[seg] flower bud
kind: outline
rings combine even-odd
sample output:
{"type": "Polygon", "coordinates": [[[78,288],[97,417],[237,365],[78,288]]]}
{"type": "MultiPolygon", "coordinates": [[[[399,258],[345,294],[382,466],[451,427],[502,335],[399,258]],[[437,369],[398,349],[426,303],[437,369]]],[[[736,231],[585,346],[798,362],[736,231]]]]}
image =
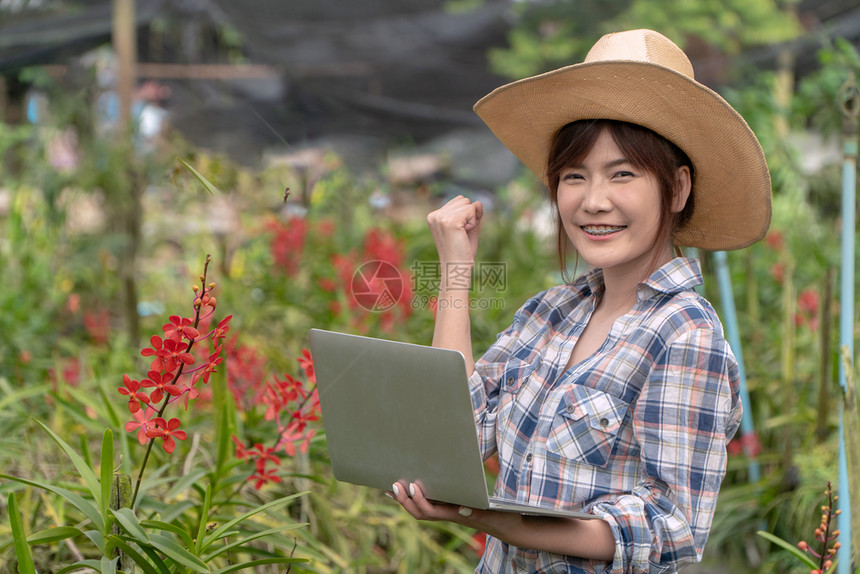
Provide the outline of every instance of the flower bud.
{"type": "Polygon", "coordinates": [[[797,543],[797,546],[800,550],[805,551],[808,549],[808,545],[805,541],[801,541],[797,543]]]}
{"type": "Polygon", "coordinates": [[[192,289],[196,294],[199,290],[199,287],[197,285],[193,285],[192,288],[192,289]]]}
{"type": "Polygon", "coordinates": [[[832,567],[833,563],[831,560],[827,560],[826,562],[825,560],[824,566],[825,570],[829,570],[832,567]]]}

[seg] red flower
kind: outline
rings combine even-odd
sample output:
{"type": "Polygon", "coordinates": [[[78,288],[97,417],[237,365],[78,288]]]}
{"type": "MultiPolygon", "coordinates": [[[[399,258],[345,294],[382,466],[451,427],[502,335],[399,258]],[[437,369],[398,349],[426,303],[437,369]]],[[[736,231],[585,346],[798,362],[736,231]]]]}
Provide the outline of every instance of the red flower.
{"type": "Polygon", "coordinates": [[[226,363],[227,379],[228,385],[237,407],[242,411],[248,411],[261,402],[262,398],[266,392],[267,360],[252,346],[237,343],[237,338],[233,337],[228,340],[225,349],[227,357],[226,363]]]}
{"type": "Polygon", "coordinates": [[[173,418],[166,422],[163,418],[157,417],[151,421],[157,426],[151,429],[146,432],[146,436],[150,438],[163,438],[163,448],[168,454],[172,453],[175,449],[176,444],[174,438],[181,440],[186,440],[187,434],[183,431],[177,430],[182,422],[177,418],[173,418]]]}
{"type": "Polygon", "coordinates": [[[137,413],[141,408],[140,402],[146,403],[150,403],[150,398],[145,392],[139,392],[141,385],[139,381],[133,380],[125,373],[123,376],[123,381],[124,387],[118,388],[119,393],[129,397],[129,402],[128,406],[131,413],[137,413]]]}
{"type": "Polygon", "coordinates": [[[315,382],[315,374],[313,362],[309,349],[304,348],[302,351],[302,356],[298,358],[298,362],[300,366],[304,371],[307,378],[313,382],[315,382]]]}
{"type": "Polygon", "coordinates": [[[155,371],[151,371],[146,375],[150,378],[142,380],[142,386],[148,388],[156,388],[150,395],[152,403],[159,403],[162,399],[165,392],[173,396],[179,396],[181,392],[178,386],[172,383],[174,376],[170,373],[160,373],[155,371]]]}
{"type": "Polygon", "coordinates": [[[150,406],[148,404],[145,408],[138,411],[133,414],[135,420],[127,423],[124,428],[128,432],[132,432],[136,429],[138,429],[137,437],[141,445],[145,445],[149,440],[147,433],[150,429],[154,428],[153,423],[150,419],[157,412],[150,406]]]}
{"type": "Polygon", "coordinates": [[[251,480],[255,480],[254,487],[259,490],[264,485],[270,482],[281,483],[282,479],[277,475],[275,470],[271,469],[266,469],[262,470],[259,470],[249,478],[251,480]]]}
{"type": "Polygon", "coordinates": [[[182,388],[181,393],[185,394],[184,402],[186,411],[188,410],[188,405],[190,400],[196,399],[201,395],[198,388],[193,383],[182,388]]]}
{"type": "Polygon", "coordinates": [[[785,242],[784,237],[782,232],[778,230],[772,230],[766,235],[765,240],[765,244],[772,249],[778,252],[784,251],[785,247],[785,242]]]}
{"type": "Polygon", "coordinates": [[[102,344],[107,343],[110,329],[110,318],[107,310],[100,310],[96,312],[85,312],[83,316],[83,321],[85,329],[95,342],[102,344]]]}
{"type": "Polygon", "coordinates": [[[202,371],[198,371],[195,375],[195,383],[202,378],[204,384],[208,384],[209,378],[212,373],[217,372],[215,369],[219,364],[223,362],[223,357],[219,356],[223,347],[218,346],[213,353],[209,355],[207,364],[202,369],[202,371]]]}
{"type": "Polygon", "coordinates": [[[198,330],[193,327],[193,321],[188,318],[181,318],[178,316],[174,315],[169,317],[170,323],[164,325],[163,330],[166,338],[176,341],[180,341],[184,337],[193,340],[199,336],[198,330]]]}
{"type": "Polygon", "coordinates": [[[819,305],[819,294],[815,289],[809,288],[800,293],[798,299],[798,306],[800,310],[809,314],[814,315],[818,313],[819,305]]]}
{"type": "Polygon", "coordinates": [[[296,444],[299,445],[298,452],[306,453],[309,447],[310,441],[316,434],[316,429],[309,429],[302,431],[295,425],[292,424],[282,431],[277,447],[281,447],[288,456],[294,457],[297,452],[296,444]]]}
{"type": "Polygon", "coordinates": [[[195,363],[193,356],[189,353],[185,352],[188,348],[189,344],[171,339],[163,340],[163,348],[157,352],[157,355],[162,361],[164,371],[169,372],[173,372],[180,362],[184,363],[188,365],[195,363]]]}
{"type": "Polygon", "coordinates": [[[273,223],[269,228],[275,232],[270,244],[270,251],[277,266],[281,268],[289,275],[293,275],[298,271],[301,261],[308,229],[306,220],[294,217],[283,223],[273,223]]]}
{"type": "Polygon", "coordinates": [[[228,323],[233,318],[231,314],[220,321],[217,326],[213,331],[211,335],[213,348],[217,347],[220,340],[226,337],[226,333],[229,331],[229,327],[228,323]]]}
{"type": "Polygon", "coordinates": [[[785,278],[785,270],[786,272],[785,264],[781,262],[778,262],[773,264],[771,268],[770,273],[777,283],[782,283],[785,278]]]}
{"type": "Polygon", "coordinates": [[[744,454],[749,457],[754,458],[761,453],[763,448],[757,432],[743,434],[734,438],[727,446],[727,451],[729,455],[734,456],[744,454]]]}
{"type": "Polygon", "coordinates": [[[279,380],[276,376],[273,384],[268,382],[266,391],[262,398],[262,403],[268,406],[265,416],[265,420],[272,420],[278,417],[279,412],[283,409],[291,402],[297,400],[300,396],[303,400],[307,395],[303,388],[303,384],[301,381],[294,379],[289,375],[285,374],[285,380],[279,380]]]}
{"type": "Polygon", "coordinates": [[[369,259],[384,261],[398,268],[403,260],[403,242],[398,240],[391,234],[384,230],[377,228],[369,230],[366,235],[364,247],[369,259]]]}
{"type": "Polygon", "coordinates": [[[264,447],[261,443],[256,443],[253,448],[247,451],[248,458],[256,458],[256,468],[260,470],[265,467],[267,462],[271,462],[276,465],[279,465],[281,461],[275,454],[275,448],[271,447],[264,447]]]}
{"type": "Polygon", "coordinates": [[[470,545],[475,552],[479,556],[477,557],[482,557],[486,549],[486,533],[482,532],[477,532],[472,536],[472,540],[470,545]]]}
{"type": "Polygon", "coordinates": [[[141,355],[145,357],[154,356],[155,358],[151,364],[149,370],[154,371],[161,371],[163,368],[162,358],[158,355],[163,349],[163,339],[155,334],[150,340],[151,347],[143,348],[141,351],[141,355]]]}

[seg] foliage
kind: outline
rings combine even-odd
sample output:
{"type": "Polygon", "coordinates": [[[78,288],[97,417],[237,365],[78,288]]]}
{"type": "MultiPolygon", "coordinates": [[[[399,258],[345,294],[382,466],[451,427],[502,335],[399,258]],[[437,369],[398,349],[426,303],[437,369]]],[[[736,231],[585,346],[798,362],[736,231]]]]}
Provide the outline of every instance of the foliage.
{"type": "Polygon", "coordinates": [[[509,47],[491,50],[490,59],[494,71],[513,80],[584,60],[587,51],[601,35],[625,29],[647,28],[658,30],[683,48],[692,37],[714,50],[727,54],[736,54],[744,47],[781,42],[797,36],[801,28],[791,8],[795,1],[757,0],[706,1],[696,0],[624,0],[575,2],[554,0],[547,2],[519,2],[517,23],[509,32],[509,47]]]}

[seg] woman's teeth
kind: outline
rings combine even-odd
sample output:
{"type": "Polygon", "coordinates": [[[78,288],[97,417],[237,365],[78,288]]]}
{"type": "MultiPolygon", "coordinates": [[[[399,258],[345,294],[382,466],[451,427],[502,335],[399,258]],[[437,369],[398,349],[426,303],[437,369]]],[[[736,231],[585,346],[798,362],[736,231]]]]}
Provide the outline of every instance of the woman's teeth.
{"type": "Polygon", "coordinates": [[[606,235],[623,230],[626,226],[583,226],[582,229],[587,233],[591,235],[606,235]]]}

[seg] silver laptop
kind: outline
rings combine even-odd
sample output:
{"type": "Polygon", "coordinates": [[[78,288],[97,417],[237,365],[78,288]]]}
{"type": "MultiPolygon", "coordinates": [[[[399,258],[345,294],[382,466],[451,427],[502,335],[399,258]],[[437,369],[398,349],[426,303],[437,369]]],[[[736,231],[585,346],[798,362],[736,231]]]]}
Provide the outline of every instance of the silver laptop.
{"type": "Polygon", "coordinates": [[[463,355],[456,351],[315,329],[309,333],[323,420],[334,477],[341,481],[390,491],[394,482],[417,483],[429,499],[480,509],[491,509],[527,514],[593,519],[598,517],[586,513],[531,506],[490,497],[479,448],[463,355]]]}

